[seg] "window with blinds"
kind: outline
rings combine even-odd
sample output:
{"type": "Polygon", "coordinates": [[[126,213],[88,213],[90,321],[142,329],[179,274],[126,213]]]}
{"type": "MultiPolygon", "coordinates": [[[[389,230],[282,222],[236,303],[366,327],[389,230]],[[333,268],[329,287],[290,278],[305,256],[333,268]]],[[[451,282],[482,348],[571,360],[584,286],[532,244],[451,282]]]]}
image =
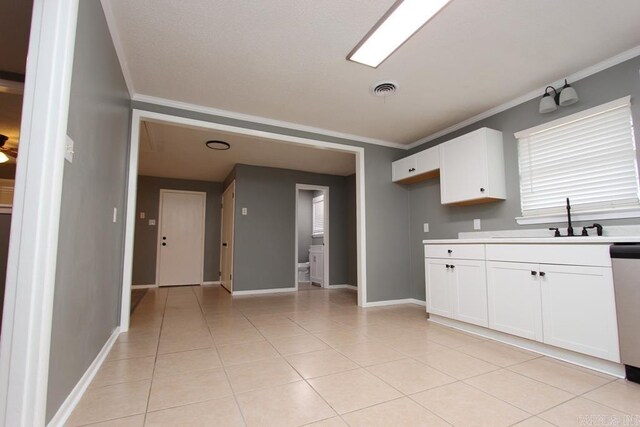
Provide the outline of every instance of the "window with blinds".
{"type": "Polygon", "coordinates": [[[320,237],[324,235],[324,195],[320,195],[312,199],[312,237],[320,237]]]}
{"type": "Polygon", "coordinates": [[[640,216],[639,184],[637,162],[629,96],[621,99],[515,134],[518,141],[521,203],[523,219],[565,215],[566,197],[571,199],[572,212],[582,219],[613,218],[612,212],[622,213],[621,217],[640,216]],[[580,217],[580,213],[593,213],[580,217]]]}

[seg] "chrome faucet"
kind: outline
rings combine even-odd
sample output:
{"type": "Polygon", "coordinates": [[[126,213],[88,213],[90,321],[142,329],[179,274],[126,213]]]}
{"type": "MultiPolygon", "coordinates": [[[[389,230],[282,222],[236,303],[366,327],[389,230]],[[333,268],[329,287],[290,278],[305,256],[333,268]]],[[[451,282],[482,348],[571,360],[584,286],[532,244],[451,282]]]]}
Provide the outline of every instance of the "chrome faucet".
{"type": "Polygon", "coordinates": [[[568,225],[567,232],[567,236],[570,237],[575,236],[571,220],[571,207],[569,198],[567,196],[566,201],[567,219],[568,225]]]}

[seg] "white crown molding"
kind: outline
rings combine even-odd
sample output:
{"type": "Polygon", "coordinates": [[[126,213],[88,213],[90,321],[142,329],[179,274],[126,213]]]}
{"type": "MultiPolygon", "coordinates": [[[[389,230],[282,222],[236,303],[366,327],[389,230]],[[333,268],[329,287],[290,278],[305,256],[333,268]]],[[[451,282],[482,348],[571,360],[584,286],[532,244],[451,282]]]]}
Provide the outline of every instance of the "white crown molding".
{"type": "Polygon", "coordinates": [[[101,4],[103,9],[108,28],[110,33],[116,54],[119,61],[127,89],[130,96],[134,97],[135,91],[133,84],[133,80],[128,65],[124,51],[123,44],[118,32],[114,13],[109,0],[101,0],[101,4]]]}
{"type": "Polygon", "coordinates": [[[290,122],[272,119],[225,110],[157,97],[136,93],[132,95],[132,101],[142,102],[152,104],[173,108],[201,113],[250,122],[283,128],[350,140],[364,143],[377,145],[406,150],[407,146],[402,144],[381,140],[350,134],[332,131],[327,129],[313,127],[290,122]]]}
{"type": "MultiPolygon", "coordinates": [[[[513,100],[493,108],[442,130],[422,138],[404,147],[408,150],[440,137],[507,110],[530,100],[541,96],[547,86],[560,87],[564,82],[564,77],[540,88],[527,93],[513,100]]],[[[585,78],[640,55],[640,45],[572,74],[567,76],[566,79],[573,83],[578,80],[585,78]]]]}

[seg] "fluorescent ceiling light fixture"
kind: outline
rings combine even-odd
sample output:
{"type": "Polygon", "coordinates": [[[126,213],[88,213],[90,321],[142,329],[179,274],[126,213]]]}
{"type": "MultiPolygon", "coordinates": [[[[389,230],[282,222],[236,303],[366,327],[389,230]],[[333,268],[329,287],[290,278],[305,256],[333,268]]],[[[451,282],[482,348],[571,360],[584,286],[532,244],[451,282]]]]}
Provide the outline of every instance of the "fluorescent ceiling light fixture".
{"type": "Polygon", "coordinates": [[[348,56],[347,59],[375,68],[387,58],[444,7],[451,0],[399,0],[393,6],[380,20],[348,56]]]}

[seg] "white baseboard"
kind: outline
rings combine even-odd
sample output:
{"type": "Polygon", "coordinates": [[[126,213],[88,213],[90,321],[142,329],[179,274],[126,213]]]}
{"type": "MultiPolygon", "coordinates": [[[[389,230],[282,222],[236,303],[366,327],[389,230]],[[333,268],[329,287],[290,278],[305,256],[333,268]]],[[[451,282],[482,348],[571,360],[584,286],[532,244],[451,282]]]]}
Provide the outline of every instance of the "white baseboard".
{"type": "Polygon", "coordinates": [[[117,327],[107,341],[92,363],[62,404],[54,416],[47,425],[47,427],[63,427],[97,373],[117,339],[120,333],[120,328],[117,327]]]}
{"type": "Polygon", "coordinates": [[[212,286],[221,285],[221,282],[219,281],[206,281],[202,283],[201,286],[212,286]]]}
{"type": "Polygon", "coordinates": [[[430,314],[429,321],[446,326],[472,334],[487,338],[550,357],[611,375],[620,378],[625,378],[625,372],[624,365],[552,346],[540,342],[534,341],[475,325],[470,324],[432,314],[430,314]]]}
{"type": "Polygon", "coordinates": [[[291,287],[289,288],[277,288],[269,289],[255,290],[233,291],[232,295],[236,296],[245,295],[269,294],[273,293],[296,292],[296,287],[291,287]]]}
{"type": "Polygon", "coordinates": [[[364,304],[364,307],[372,307],[389,306],[394,305],[411,304],[415,304],[419,305],[424,306],[426,305],[424,301],[419,300],[412,298],[405,298],[407,299],[388,300],[372,302],[368,302],[364,304]]]}
{"type": "Polygon", "coordinates": [[[143,289],[152,288],[156,288],[159,286],[155,284],[146,284],[144,285],[133,285],[132,284],[131,289],[143,289]]]}
{"type": "Polygon", "coordinates": [[[352,290],[357,291],[357,286],[355,286],[347,284],[338,284],[334,285],[329,285],[328,288],[331,289],[348,289],[352,290]]]}

